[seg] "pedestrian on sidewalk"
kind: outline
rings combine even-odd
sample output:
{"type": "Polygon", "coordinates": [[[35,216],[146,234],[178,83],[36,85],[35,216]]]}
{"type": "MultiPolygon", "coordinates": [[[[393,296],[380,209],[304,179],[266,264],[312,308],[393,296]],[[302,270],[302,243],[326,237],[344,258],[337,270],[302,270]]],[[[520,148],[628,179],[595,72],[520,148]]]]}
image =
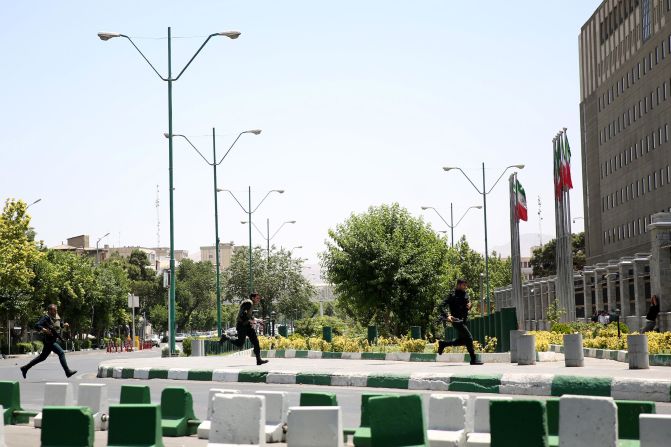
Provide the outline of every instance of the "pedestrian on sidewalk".
{"type": "Polygon", "coordinates": [[[56,304],[50,304],[47,309],[47,313],[41,317],[35,326],[41,334],[43,338],[43,348],[40,355],[24,366],[20,367],[21,372],[25,380],[28,371],[30,368],[46,359],[52,351],[58,355],[62,367],[68,379],[78,371],[69,369],[65,356],[65,353],[59,342],[64,340],[61,335],[61,329],[69,327],[68,323],[61,324],[61,318],[59,317],[56,304]]]}
{"type": "Polygon", "coordinates": [[[438,350],[438,354],[441,356],[447,346],[465,346],[470,356],[470,365],[482,365],[483,363],[477,359],[473,345],[473,338],[469,330],[467,322],[468,318],[468,312],[472,306],[466,291],[467,283],[464,279],[458,279],[455,291],[441,303],[440,309],[441,315],[441,320],[450,322],[458,334],[456,339],[449,341],[439,341],[438,350]]]}
{"type": "Polygon", "coordinates": [[[646,322],[645,327],[640,332],[643,333],[654,330],[659,312],[659,303],[657,295],[652,295],[651,300],[650,307],[648,312],[646,316],[646,322]]]}
{"type": "Polygon", "coordinates": [[[223,333],[219,342],[221,344],[228,342],[240,348],[243,347],[245,340],[248,337],[253,346],[253,351],[256,357],[256,362],[258,366],[264,364],[269,361],[261,359],[259,341],[254,326],[264,321],[253,317],[253,306],[257,305],[260,301],[261,297],[257,292],[252,292],[249,299],[243,300],[240,306],[236,324],[237,338],[232,338],[223,333]]]}

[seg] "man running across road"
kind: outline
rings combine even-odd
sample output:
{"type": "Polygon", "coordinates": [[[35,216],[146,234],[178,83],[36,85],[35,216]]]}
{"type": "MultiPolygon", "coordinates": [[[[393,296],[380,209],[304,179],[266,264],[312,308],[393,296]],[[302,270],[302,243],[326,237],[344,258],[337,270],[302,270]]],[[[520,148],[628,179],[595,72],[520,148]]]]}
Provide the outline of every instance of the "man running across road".
{"type": "Polygon", "coordinates": [[[470,356],[470,365],[482,365],[483,363],[477,359],[473,345],[473,339],[467,324],[468,312],[471,306],[466,290],[467,285],[466,280],[458,279],[455,291],[441,303],[440,310],[442,319],[451,323],[459,335],[455,340],[447,341],[439,340],[438,354],[441,355],[446,347],[451,346],[465,346],[470,356]]]}
{"type": "Polygon", "coordinates": [[[247,337],[248,337],[253,346],[253,351],[256,357],[256,362],[258,366],[269,362],[261,359],[259,341],[253,325],[258,322],[262,322],[262,320],[258,320],[253,317],[253,306],[259,303],[261,297],[257,292],[252,292],[249,299],[243,300],[240,306],[236,324],[237,335],[237,339],[230,338],[223,332],[219,343],[222,344],[228,342],[240,348],[242,348],[247,337]]]}

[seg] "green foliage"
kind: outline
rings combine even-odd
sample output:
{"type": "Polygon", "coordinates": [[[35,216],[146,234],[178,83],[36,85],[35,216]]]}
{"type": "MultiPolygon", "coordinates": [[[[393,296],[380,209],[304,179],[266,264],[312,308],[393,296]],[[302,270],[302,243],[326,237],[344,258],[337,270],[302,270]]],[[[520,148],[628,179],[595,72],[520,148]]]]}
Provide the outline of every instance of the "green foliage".
{"type": "MultiPolygon", "coordinates": [[[[315,289],[302,274],[302,260],[292,258],[291,252],[283,249],[278,250],[272,245],[269,256],[261,247],[255,247],[252,252],[253,279],[254,289],[262,295],[263,299],[259,306],[260,316],[266,316],[272,311],[276,311],[276,320],[287,319],[293,320],[314,315],[308,312],[313,308],[309,300],[315,293],[315,289]]],[[[233,254],[230,267],[223,274],[224,284],[223,291],[226,301],[237,303],[249,296],[249,253],[245,250],[236,250],[233,254]]]]}
{"type": "Polygon", "coordinates": [[[32,343],[28,342],[18,342],[20,343],[16,343],[16,350],[17,348],[19,354],[23,354],[32,352],[33,351],[33,347],[32,343]]]}
{"type": "Polygon", "coordinates": [[[37,340],[33,340],[32,343],[33,351],[37,352],[41,352],[43,348],[43,342],[37,340]]]}
{"type": "MultiPolygon", "coordinates": [[[[552,239],[541,247],[534,249],[530,262],[533,269],[533,273],[535,277],[545,277],[555,275],[557,271],[556,266],[556,239],[552,239]]],[[[573,265],[574,270],[580,271],[584,268],[586,260],[585,255],[585,239],[584,232],[572,235],[573,265]]]]}
{"type": "Polygon", "coordinates": [[[547,319],[551,324],[553,326],[558,323],[561,318],[566,312],[561,306],[557,298],[549,304],[546,311],[547,319]]]}
{"type": "Polygon", "coordinates": [[[446,260],[447,250],[445,242],[439,238],[423,220],[415,218],[397,204],[372,207],[365,213],[352,215],[344,222],[329,230],[326,251],[321,254],[322,265],[326,272],[327,279],[333,286],[341,309],[362,327],[375,322],[384,334],[402,334],[412,325],[426,326],[438,298],[445,294],[442,267],[446,260]]]}
{"type": "Polygon", "coordinates": [[[176,304],[176,323],[180,331],[210,329],[216,326],[215,273],[211,263],[205,261],[195,262],[189,259],[183,259],[176,272],[177,279],[175,296],[176,304]]]}
{"type": "Polygon", "coordinates": [[[92,345],[92,343],[90,339],[87,339],[83,340],[81,345],[83,349],[91,349],[92,345]]]}
{"type": "Polygon", "coordinates": [[[348,329],[346,322],[336,317],[326,316],[327,315],[314,318],[307,318],[295,321],[295,334],[307,337],[322,337],[322,330],[324,326],[331,326],[333,335],[345,335],[348,329]]]}
{"type": "Polygon", "coordinates": [[[193,338],[191,337],[186,337],[182,342],[182,350],[185,356],[191,356],[192,350],[191,351],[193,338]]]}

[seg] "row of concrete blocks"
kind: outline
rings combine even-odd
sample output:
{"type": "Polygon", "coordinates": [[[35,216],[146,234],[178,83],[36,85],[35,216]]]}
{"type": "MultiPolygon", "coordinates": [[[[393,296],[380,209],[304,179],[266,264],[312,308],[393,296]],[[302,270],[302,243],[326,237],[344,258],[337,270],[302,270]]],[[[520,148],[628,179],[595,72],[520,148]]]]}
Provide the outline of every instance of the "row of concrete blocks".
{"type": "MultiPolygon", "coordinates": [[[[90,408],[93,415],[95,430],[106,430],[108,425],[108,419],[103,410],[108,401],[107,388],[107,384],[85,383],[81,383],[78,388],[76,403],[77,406],[86,407],[90,408]]],[[[44,407],[49,406],[71,406],[75,404],[74,389],[72,383],[46,383],[44,394],[44,407]]],[[[39,412],[34,418],[34,426],[41,429],[42,423],[42,412],[39,412]]]]}
{"type": "MultiPolygon", "coordinates": [[[[511,357],[511,362],[523,365],[532,365],[536,363],[536,340],[535,335],[526,333],[520,330],[510,331],[511,357]]],[[[629,369],[650,369],[649,352],[647,335],[643,334],[627,335],[629,369]]],[[[584,367],[584,356],[582,334],[563,334],[565,367],[584,367]]]]}

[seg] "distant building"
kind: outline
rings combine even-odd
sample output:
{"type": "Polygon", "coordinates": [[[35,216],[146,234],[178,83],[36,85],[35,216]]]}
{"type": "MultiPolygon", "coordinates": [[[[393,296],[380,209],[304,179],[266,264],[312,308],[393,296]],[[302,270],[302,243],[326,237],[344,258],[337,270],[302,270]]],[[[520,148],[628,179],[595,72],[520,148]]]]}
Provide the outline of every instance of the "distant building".
{"type": "Polygon", "coordinates": [[[115,254],[125,258],[129,258],[132,252],[137,250],[142,252],[146,254],[149,261],[150,267],[157,271],[159,270],[157,263],[158,259],[157,255],[153,249],[138,246],[132,247],[110,247],[106,245],[105,250],[108,256],[115,254]]]}
{"type": "MultiPolygon", "coordinates": [[[[219,254],[221,270],[230,267],[233,253],[234,249],[235,249],[233,241],[227,243],[219,243],[219,254]]],[[[216,253],[215,246],[200,246],[200,257],[201,261],[211,262],[214,265],[216,262],[216,253]]]]}

